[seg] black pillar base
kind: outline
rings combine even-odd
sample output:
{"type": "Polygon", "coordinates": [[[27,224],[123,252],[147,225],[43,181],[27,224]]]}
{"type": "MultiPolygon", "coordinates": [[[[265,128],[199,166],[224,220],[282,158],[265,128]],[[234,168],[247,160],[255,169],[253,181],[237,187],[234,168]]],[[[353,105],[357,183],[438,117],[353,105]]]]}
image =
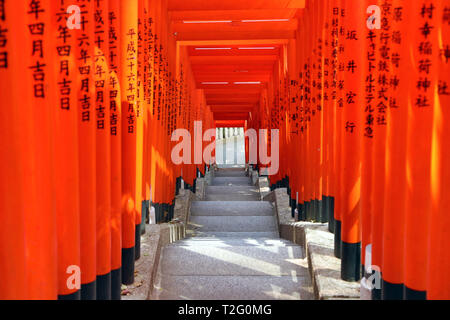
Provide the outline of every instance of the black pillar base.
{"type": "Polygon", "coordinates": [[[291,198],[290,199],[291,215],[293,219],[295,216],[296,204],[296,200],[291,198]]]}
{"type": "Polygon", "coordinates": [[[297,211],[298,209],[298,220],[301,221],[305,221],[306,219],[305,212],[305,208],[304,204],[298,204],[297,211]]]}
{"type": "Polygon", "coordinates": [[[323,217],[323,200],[319,200],[317,198],[314,202],[315,210],[315,220],[316,222],[320,222],[322,223],[324,218],[323,217]]]}
{"type": "Polygon", "coordinates": [[[341,279],[345,281],[359,281],[361,278],[360,268],[361,268],[361,242],[355,243],[349,243],[342,241],[342,245],[341,268],[341,279]]]}
{"type": "MultiPolygon", "coordinates": [[[[147,209],[145,219],[145,224],[148,224],[149,222],[150,214],[151,204],[150,200],[146,200],[146,205],[147,209]]],[[[145,233],[145,230],[144,231],[145,233]]]]}
{"type": "Polygon", "coordinates": [[[114,300],[121,300],[121,282],[122,284],[121,277],[122,272],[121,268],[117,268],[119,269],[113,270],[111,272],[111,299],[114,300]]]}
{"type": "Polygon", "coordinates": [[[319,212],[318,200],[317,199],[313,199],[311,202],[312,210],[312,219],[314,222],[318,222],[320,221],[319,212]]]}
{"type": "Polygon", "coordinates": [[[341,256],[341,241],[342,243],[341,236],[341,221],[337,220],[335,220],[334,237],[334,251],[335,257],[339,258],[340,260],[341,256]]]}
{"type": "Polygon", "coordinates": [[[141,224],[137,224],[136,226],[135,224],[135,260],[137,260],[140,258],[141,254],[141,224]]]}
{"type": "Polygon", "coordinates": [[[193,185],[192,187],[192,191],[195,195],[196,191],[196,185],[197,179],[194,179],[193,185]]]}
{"type": "Polygon", "coordinates": [[[156,222],[157,224],[161,223],[162,220],[161,207],[159,203],[154,203],[153,206],[154,204],[155,212],[155,216],[156,222]]]}
{"type": "Polygon", "coordinates": [[[175,190],[176,195],[179,195],[179,191],[181,187],[181,177],[177,177],[176,180],[176,185],[175,183],[176,192],[175,190]]]}
{"type": "Polygon", "coordinates": [[[151,201],[148,200],[148,208],[150,209],[148,209],[146,218],[145,223],[148,224],[150,223],[150,210],[153,204],[152,205],[151,201]]]}
{"type": "Polygon", "coordinates": [[[322,220],[322,210],[323,206],[322,205],[322,200],[317,200],[319,199],[315,200],[316,212],[316,220],[317,222],[321,222],[322,220]]]}
{"type": "Polygon", "coordinates": [[[325,222],[328,222],[329,218],[329,197],[324,195],[322,197],[322,211],[323,219],[327,221],[323,221],[325,222]]]}
{"type": "Polygon", "coordinates": [[[305,221],[312,221],[313,219],[313,214],[312,201],[308,201],[306,202],[305,203],[305,211],[306,217],[305,221]]]}
{"type": "Polygon", "coordinates": [[[404,300],[426,300],[427,296],[426,291],[420,291],[408,288],[405,284],[403,292],[404,300]]]}
{"type": "Polygon", "coordinates": [[[149,201],[148,200],[144,200],[142,201],[141,210],[141,214],[142,212],[141,218],[141,222],[140,235],[144,235],[145,233],[145,222],[146,224],[148,206],[149,201]]]}
{"type": "Polygon", "coordinates": [[[169,218],[170,216],[170,221],[173,220],[174,216],[174,214],[175,202],[174,202],[170,205],[169,218]]]}
{"type": "Polygon", "coordinates": [[[328,211],[327,204],[328,206],[327,198],[329,197],[323,195],[322,200],[319,201],[320,223],[327,223],[328,221],[328,211]]]}
{"type": "Polygon", "coordinates": [[[168,222],[169,216],[169,212],[168,208],[169,208],[168,204],[164,203],[163,205],[162,203],[163,216],[163,220],[161,221],[165,222],[168,222]]]}
{"type": "Polygon", "coordinates": [[[82,283],[80,294],[81,300],[96,300],[96,282],[95,280],[89,283],[83,284],[82,283]]]}
{"type": "Polygon", "coordinates": [[[135,248],[134,246],[130,248],[122,248],[122,283],[126,285],[130,285],[130,284],[134,283],[134,279],[135,259],[135,248]]]}
{"type": "Polygon", "coordinates": [[[388,282],[389,281],[382,280],[381,297],[382,300],[403,300],[404,298],[403,294],[405,289],[403,284],[396,284],[388,282]]]}
{"type": "Polygon", "coordinates": [[[77,291],[71,294],[65,295],[58,295],[58,300],[81,300],[81,292],[82,291],[78,290],[77,291]]]}
{"type": "Polygon", "coordinates": [[[97,300],[111,300],[111,273],[108,273],[104,275],[98,275],[97,278],[97,300]]]}
{"type": "Polygon", "coordinates": [[[377,300],[382,300],[382,289],[377,288],[373,288],[371,291],[371,299],[374,300],[379,301],[377,300]]]}
{"type": "Polygon", "coordinates": [[[331,233],[334,233],[335,227],[334,209],[334,197],[330,197],[332,196],[328,197],[329,205],[329,223],[328,228],[331,233]]]}

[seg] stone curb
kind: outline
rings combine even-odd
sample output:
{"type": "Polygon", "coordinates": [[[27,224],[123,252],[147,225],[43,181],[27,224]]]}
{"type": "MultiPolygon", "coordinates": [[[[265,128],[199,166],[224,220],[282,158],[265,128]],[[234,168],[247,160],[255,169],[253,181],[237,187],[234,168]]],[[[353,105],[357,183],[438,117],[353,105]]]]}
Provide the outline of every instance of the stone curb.
{"type": "Polygon", "coordinates": [[[194,194],[189,190],[180,190],[180,194],[176,196],[175,204],[174,219],[169,223],[146,225],[146,233],[141,238],[141,255],[140,259],[136,261],[135,268],[135,282],[131,285],[121,287],[129,293],[122,296],[122,300],[146,300],[150,299],[151,292],[153,291],[154,283],[159,265],[160,257],[163,248],[169,244],[180,240],[186,238],[186,228],[189,217],[191,201],[195,198],[194,194]]]}
{"type": "Polygon", "coordinates": [[[305,247],[309,269],[313,284],[315,298],[319,300],[336,300],[349,299],[360,300],[360,282],[346,282],[340,278],[340,270],[341,264],[340,260],[334,256],[334,235],[328,231],[327,224],[307,222],[291,222],[280,226],[280,237],[305,247]]]}
{"type": "Polygon", "coordinates": [[[204,178],[197,178],[196,184],[196,188],[195,199],[199,201],[201,201],[205,199],[205,194],[207,183],[206,179],[204,178]]]}
{"type": "MultiPolygon", "coordinates": [[[[291,209],[289,203],[289,196],[286,188],[280,188],[273,191],[267,192],[262,197],[264,201],[269,201],[274,205],[277,215],[280,237],[283,239],[291,241],[305,248],[308,262],[308,266],[313,285],[315,299],[322,300],[360,300],[360,282],[347,282],[340,279],[340,260],[334,256],[334,235],[328,231],[328,224],[308,222],[295,222],[291,214],[291,209]]],[[[267,177],[261,178],[259,176],[256,184],[260,189],[261,194],[263,194],[263,188],[269,185],[267,177]]]]}

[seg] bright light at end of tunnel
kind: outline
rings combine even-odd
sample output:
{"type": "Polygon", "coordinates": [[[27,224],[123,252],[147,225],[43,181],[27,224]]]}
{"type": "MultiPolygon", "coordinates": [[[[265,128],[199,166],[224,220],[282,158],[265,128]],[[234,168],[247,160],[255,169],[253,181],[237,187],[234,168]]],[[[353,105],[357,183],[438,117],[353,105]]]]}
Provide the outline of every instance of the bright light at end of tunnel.
{"type": "Polygon", "coordinates": [[[219,47],[215,48],[195,48],[195,50],[230,50],[233,48],[224,48],[219,47]]]}
{"type": "Polygon", "coordinates": [[[192,24],[209,23],[230,23],[234,21],[230,20],[200,20],[198,21],[183,21],[183,23],[188,24],[192,24]]]}
{"type": "Polygon", "coordinates": [[[291,20],[289,19],[260,19],[256,20],[243,20],[241,21],[245,23],[250,22],[287,22],[291,20]]]}
{"type": "Polygon", "coordinates": [[[273,50],[277,48],[273,47],[240,47],[237,49],[242,50],[273,50]]]}
{"type": "Polygon", "coordinates": [[[233,83],[237,85],[250,84],[261,84],[261,82],[259,81],[254,81],[250,82],[235,82],[233,83]]]}
{"type": "Polygon", "coordinates": [[[226,23],[241,22],[245,23],[260,22],[288,22],[291,20],[289,19],[250,19],[248,20],[235,21],[231,20],[183,20],[182,22],[185,24],[198,24],[217,23],[226,23]]]}

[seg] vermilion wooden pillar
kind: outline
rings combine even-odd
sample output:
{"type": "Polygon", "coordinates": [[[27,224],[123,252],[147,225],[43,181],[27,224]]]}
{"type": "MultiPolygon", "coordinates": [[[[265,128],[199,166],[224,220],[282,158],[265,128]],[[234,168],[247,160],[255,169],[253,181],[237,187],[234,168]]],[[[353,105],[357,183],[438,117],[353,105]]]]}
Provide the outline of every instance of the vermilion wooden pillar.
{"type": "MultiPolygon", "coordinates": [[[[48,39],[52,42],[46,54],[54,54],[46,62],[52,75],[47,75],[50,83],[49,89],[46,93],[48,97],[48,106],[54,109],[54,117],[50,119],[54,127],[53,148],[51,152],[40,147],[41,151],[29,151],[36,155],[42,152],[50,152],[54,157],[54,163],[48,163],[54,175],[54,190],[49,185],[41,186],[41,192],[53,192],[55,207],[49,210],[55,210],[57,230],[58,290],[59,299],[80,299],[80,283],[95,282],[95,260],[93,265],[80,265],[80,206],[80,185],[79,146],[78,128],[82,130],[80,106],[77,102],[77,86],[78,70],[76,60],[77,52],[76,48],[75,31],[67,29],[66,21],[59,16],[67,10],[68,0],[56,3],[50,1],[46,4],[51,16],[46,32],[52,37],[48,39]],[[83,275],[83,267],[87,267],[86,276],[83,275]]],[[[52,287],[51,283],[46,284],[39,271],[36,269],[32,271],[35,279],[30,285],[35,291],[35,297],[39,297],[39,293],[44,285],[48,290],[52,287]],[[33,284],[34,281],[38,281],[40,285],[33,284]]],[[[45,245],[49,230],[35,228],[31,231],[37,245],[43,250],[50,250],[45,245]]],[[[30,102],[36,110],[41,109],[38,103],[30,102]]],[[[95,142],[95,137],[89,136],[88,145],[95,142]]],[[[36,176],[42,173],[42,169],[37,172],[29,176],[36,176]]],[[[91,158],[85,164],[92,165],[91,158]]],[[[90,121],[94,122],[94,114],[90,121]]],[[[87,150],[88,157],[92,154],[87,150]]],[[[95,219],[95,215],[88,218],[95,219]]],[[[49,266],[44,266],[47,270],[49,266]]],[[[30,113],[30,117],[34,118],[30,113]]]]}
{"type": "Polygon", "coordinates": [[[335,182],[334,189],[336,190],[335,201],[335,210],[334,215],[335,219],[334,240],[334,252],[336,257],[341,258],[341,233],[343,193],[342,182],[342,169],[343,145],[342,140],[344,127],[343,117],[344,95],[344,81],[343,77],[344,65],[344,55],[345,51],[344,42],[345,35],[344,22],[345,9],[344,8],[344,0],[339,0],[333,7],[333,35],[335,38],[335,43],[333,55],[335,61],[336,81],[336,97],[337,101],[335,111],[336,109],[336,131],[334,144],[335,148],[335,160],[334,164],[335,178],[334,177],[335,182]]]}
{"type": "Polygon", "coordinates": [[[364,101],[363,97],[364,89],[366,56],[361,48],[365,48],[365,40],[364,36],[366,29],[366,8],[363,1],[356,3],[346,0],[344,4],[345,13],[344,24],[346,36],[344,41],[345,53],[343,58],[344,70],[343,114],[342,159],[342,206],[341,217],[342,221],[341,230],[342,247],[341,262],[341,279],[348,281],[356,281],[360,279],[361,237],[360,221],[361,207],[361,149],[362,117],[364,101]]]}
{"type": "Polygon", "coordinates": [[[91,18],[95,23],[95,34],[94,39],[95,47],[94,51],[95,55],[94,66],[93,79],[95,86],[95,116],[96,138],[96,194],[97,198],[96,203],[97,257],[97,300],[111,300],[111,157],[110,118],[109,77],[109,47],[108,40],[109,22],[108,18],[109,14],[107,0],[99,0],[95,2],[95,10],[91,18]]]}
{"type": "MultiPolygon", "coordinates": [[[[5,151],[0,159],[0,217],[2,221],[0,225],[0,273],[4,276],[0,284],[0,299],[27,299],[28,282],[25,276],[27,268],[26,259],[25,216],[26,199],[28,195],[24,191],[26,175],[24,171],[27,165],[28,156],[26,150],[31,144],[29,137],[30,127],[33,120],[29,117],[22,118],[22,112],[27,113],[33,109],[30,103],[22,103],[30,96],[21,94],[22,89],[14,78],[19,68],[30,54],[24,50],[13,52],[13,47],[18,47],[23,40],[18,38],[17,34],[27,34],[26,17],[27,9],[25,3],[16,4],[8,0],[4,5],[4,14],[0,22],[0,29],[8,29],[7,33],[3,33],[4,39],[0,47],[0,95],[2,99],[10,108],[0,108],[0,147],[5,151]],[[24,108],[19,108],[20,104],[24,108]]],[[[56,298],[56,277],[54,277],[54,291],[53,298],[56,298]]],[[[30,40],[26,36],[27,43],[30,40]]]]}
{"type": "Polygon", "coordinates": [[[436,6],[439,51],[437,89],[438,97],[435,96],[436,102],[434,113],[431,178],[432,204],[432,210],[430,228],[429,251],[429,270],[427,282],[427,299],[446,300],[450,299],[450,277],[446,270],[450,270],[450,254],[448,248],[448,243],[450,243],[450,233],[448,227],[450,224],[450,215],[448,214],[450,205],[450,191],[448,183],[450,180],[450,147],[448,137],[450,133],[450,115],[449,111],[450,99],[449,100],[450,91],[448,87],[450,83],[449,52],[448,51],[450,39],[449,35],[450,29],[449,15],[450,6],[445,1],[437,1],[436,6]]]}
{"type": "Polygon", "coordinates": [[[407,181],[406,188],[405,243],[404,261],[405,275],[404,299],[408,300],[417,299],[426,299],[427,281],[429,272],[428,263],[423,262],[428,260],[429,248],[429,231],[431,211],[431,160],[432,148],[433,114],[437,104],[436,95],[439,57],[436,53],[438,49],[438,17],[436,7],[436,1],[420,0],[405,6],[405,10],[410,11],[410,25],[414,25],[414,34],[408,46],[410,54],[407,59],[413,59],[411,63],[413,67],[409,72],[410,84],[413,88],[409,96],[406,159],[407,181]]]}
{"type": "Polygon", "coordinates": [[[120,12],[121,12],[121,37],[120,41],[121,55],[120,73],[122,100],[122,282],[125,284],[130,284],[134,282],[135,240],[135,217],[137,213],[136,192],[136,139],[137,129],[136,125],[137,79],[138,27],[137,23],[138,11],[138,0],[132,0],[125,2],[121,2],[120,12]]]}
{"type": "Polygon", "coordinates": [[[121,296],[121,276],[122,256],[122,228],[121,224],[122,216],[122,149],[122,101],[119,74],[119,67],[121,60],[120,39],[123,35],[120,32],[120,19],[121,15],[120,8],[120,0],[109,0],[109,13],[108,17],[109,27],[109,86],[110,120],[111,166],[111,299],[116,300],[120,300],[121,296]]]}
{"type": "Polygon", "coordinates": [[[82,271],[82,279],[81,298],[84,300],[92,300],[96,299],[96,186],[96,132],[95,119],[96,115],[95,106],[95,84],[93,79],[94,73],[94,21],[92,18],[94,15],[94,3],[89,3],[79,0],[77,3],[81,10],[81,19],[87,21],[85,24],[81,24],[81,29],[71,31],[78,38],[84,39],[80,42],[75,41],[74,50],[77,64],[76,89],[77,94],[78,124],[79,169],[80,215],[80,242],[81,258],[80,267],[82,271]]]}
{"type": "Polygon", "coordinates": [[[386,152],[386,166],[385,177],[386,181],[385,198],[385,207],[383,223],[382,280],[382,300],[397,300],[403,298],[404,275],[405,270],[404,261],[405,199],[407,185],[406,150],[408,111],[412,87],[409,74],[412,68],[412,61],[408,57],[413,33],[409,31],[411,18],[411,11],[406,9],[403,0],[394,0],[392,6],[391,23],[393,37],[391,39],[391,77],[399,81],[396,87],[392,88],[391,99],[387,113],[386,152]]]}
{"type": "Polygon", "coordinates": [[[53,157],[52,151],[53,121],[55,114],[53,90],[55,76],[53,68],[44,68],[53,58],[50,48],[54,48],[50,3],[46,1],[40,3],[41,11],[31,10],[27,3],[3,2],[0,23],[2,34],[0,45],[0,92],[2,100],[0,127],[0,143],[2,151],[0,174],[0,195],[1,201],[0,270],[4,276],[1,285],[0,299],[56,299],[58,291],[57,272],[57,236],[55,211],[53,157]]]}

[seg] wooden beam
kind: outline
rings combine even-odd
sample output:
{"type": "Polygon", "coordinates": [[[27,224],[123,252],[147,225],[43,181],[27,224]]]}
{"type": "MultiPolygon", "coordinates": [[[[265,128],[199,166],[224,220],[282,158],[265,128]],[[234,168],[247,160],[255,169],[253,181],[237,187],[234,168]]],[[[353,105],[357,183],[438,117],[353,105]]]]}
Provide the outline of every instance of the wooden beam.
{"type": "Polygon", "coordinates": [[[174,21],[193,21],[216,20],[214,21],[223,20],[229,20],[238,21],[256,19],[273,19],[275,16],[278,19],[290,19],[296,17],[296,9],[258,9],[256,10],[228,10],[224,11],[212,10],[190,10],[184,11],[180,10],[174,11],[170,11],[169,14],[170,19],[174,21]]]}
{"type": "Polygon", "coordinates": [[[254,94],[260,94],[261,92],[261,88],[233,88],[232,90],[224,88],[220,89],[204,89],[205,94],[209,94],[214,95],[212,94],[226,96],[230,94],[239,94],[243,95],[254,94]]]}
{"type": "Polygon", "coordinates": [[[246,75],[230,75],[218,74],[214,75],[210,74],[206,75],[201,75],[195,74],[194,76],[199,86],[202,86],[202,83],[207,82],[227,82],[231,84],[235,82],[257,82],[266,83],[270,81],[270,75],[256,75],[252,76],[246,75]]]}
{"type": "Polygon", "coordinates": [[[305,0],[254,0],[250,1],[236,0],[168,0],[168,11],[189,11],[196,10],[200,11],[205,10],[257,10],[262,8],[267,9],[275,9],[298,8],[304,8],[305,4],[304,5],[305,0]]]}
{"type": "Polygon", "coordinates": [[[295,38],[295,33],[294,29],[289,31],[265,31],[263,32],[259,31],[237,32],[206,32],[202,33],[178,32],[175,37],[176,41],[183,41],[189,43],[193,43],[193,41],[209,41],[226,40],[231,41],[244,40],[244,43],[248,43],[247,40],[254,40],[255,42],[259,42],[268,41],[265,39],[283,39],[287,40],[295,38]]]}
{"type": "Polygon", "coordinates": [[[215,121],[215,125],[217,128],[230,127],[244,127],[245,125],[245,121],[247,120],[217,120],[215,121]]]}
{"type": "Polygon", "coordinates": [[[222,113],[247,112],[247,113],[252,111],[253,109],[253,107],[245,107],[247,108],[240,107],[236,108],[224,107],[214,106],[216,107],[211,107],[211,111],[217,113],[222,113]]]}
{"type": "Polygon", "coordinates": [[[211,46],[234,45],[280,45],[289,43],[289,39],[280,38],[268,38],[266,37],[261,39],[234,39],[230,40],[230,39],[226,40],[222,39],[197,39],[185,40],[177,39],[179,46],[211,46]]]}
{"type": "Polygon", "coordinates": [[[216,57],[229,56],[270,56],[274,55],[279,56],[281,50],[280,46],[276,45],[270,46],[265,45],[257,46],[230,46],[226,47],[220,46],[205,46],[207,47],[199,46],[192,46],[188,48],[189,56],[212,56],[216,57]],[[270,48],[272,49],[251,49],[254,48],[258,48],[270,48]],[[222,50],[219,48],[231,48],[222,50]],[[211,50],[213,48],[217,48],[219,49],[211,50]],[[240,48],[249,48],[247,49],[238,49],[240,48]]]}
{"type": "Polygon", "coordinates": [[[190,58],[192,65],[199,64],[212,64],[216,65],[225,64],[260,64],[261,62],[266,63],[273,63],[279,59],[278,55],[266,55],[264,56],[224,56],[219,58],[212,56],[191,56],[190,58]]]}
{"type": "Polygon", "coordinates": [[[207,64],[203,65],[199,64],[195,65],[192,65],[192,69],[194,73],[201,72],[224,73],[228,72],[232,73],[237,72],[245,73],[246,70],[250,73],[262,73],[273,72],[273,62],[267,62],[255,65],[251,65],[243,63],[235,64],[207,64]]]}
{"type": "Polygon", "coordinates": [[[214,113],[214,119],[217,120],[248,120],[249,114],[247,113],[214,113]]]}
{"type": "Polygon", "coordinates": [[[289,21],[275,22],[253,22],[249,23],[237,21],[229,23],[196,23],[192,24],[179,21],[172,22],[172,28],[173,32],[184,33],[195,33],[202,34],[236,32],[242,33],[251,32],[263,32],[261,33],[279,31],[295,31],[298,27],[297,19],[290,19],[289,21]]]}

